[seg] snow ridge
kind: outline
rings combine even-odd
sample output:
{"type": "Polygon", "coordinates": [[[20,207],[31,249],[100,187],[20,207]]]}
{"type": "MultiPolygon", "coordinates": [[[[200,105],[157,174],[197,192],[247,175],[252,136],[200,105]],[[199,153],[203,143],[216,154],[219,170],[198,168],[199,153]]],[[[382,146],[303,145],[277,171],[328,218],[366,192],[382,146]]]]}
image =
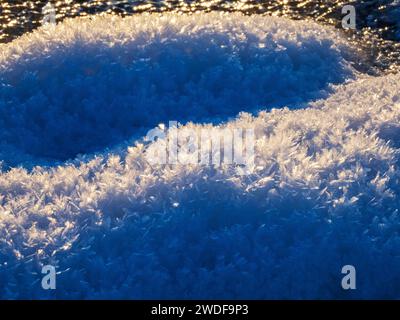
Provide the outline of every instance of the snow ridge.
{"type": "MultiPolygon", "coordinates": [[[[215,167],[196,165],[149,165],[144,155],[146,149],[164,145],[162,139],[151,143],[138,139],[92,157],[83,155],[74,161],[50,168],[36,166],[33,170],[17,167],[2,171],[0,178],[0,297],[7,298],[342,298],[399,298],[400,286],[399,189],[400,103],[399,87],[400,74],[374,78],[370,77],[335,86],[312,103],[311,96],[303,97],[304,109],[285,108],[264,110],[256,114],[243,112],[236,119],[209,124],[188,123],[179,128],[251,128],[255,130],[255,159],[250,174],[241,175],[232,167],[215,167]],[[54,264],[59,272],[56,291],[45,291],[40,288],[40,268],[46,264],[54,264]],[[340,288],[342,265],[356,265],[359,288],[351,293],[340,288]]],[[[338,59],[328,67],[342,65],[340,75],[349,80],[354,74],[346,59],[346,44],[333,31],[311,24],[267,17],[249,17],[234,15],[199,14],[194,17],[184,16],[137,17],[123,20],[113,18],[91,22],[83,20],[81,26],[68,21],[54,30],[65,37],[62,41],[43,30],[24,37],[1,51],[2,77],[18,65],[7,58],[14,49],[19,60],[24,55],[41,56],[43,43],[52,53],[69,37],[67,44],[97,39],[123,40],[128,32],[113,30],[106,24],[129,25],[142,19],[158,30],[189,25],[192,30],[214,28],[234,30],[225,40],[237,37],[240,29],[268,33],[274,44],[286,42],[286,48],[293,46],[300,37],[314,37],[313,49],[318,50],[323,42],[330,41],[329,50],[322,48],[320,65],[330,62],[322,58],[329,51],[338,59]]],[[[138,32],[131,39],[148,39],[145,33],[138,32]]],[[[291,88],[293,93],[301,92],[306,84],[291,88]]],[[[310,81],[321,76],[310,69],[310,81]]],[[[294,72],[297,80],[305,78],[291,69],[287,76],[294,72]]]]}
{"type": "Polygon", "coordinates": [[[106,17],[96,17],[92,19],[71,19],[54,28],[45,28],[2,47],[0,58],[0,123],[1,158],[6,166],[46,164],[73,158],[78,154],[101,151],[133,136],[140,137],[150,128],[170,120],[218,123],[235,116],[241,111],[253,111],[288,105],[299,107],[302,103],[325,95],[331,91],[330,85],[344,82],[354,73],[342,56],[352,54],[349,46],[332,30],[280,19],[246,18],[239,14],[221,14],[215,13],[190,16],[173,14],[157,15],[142,15],[121,19],[106,17]]]}

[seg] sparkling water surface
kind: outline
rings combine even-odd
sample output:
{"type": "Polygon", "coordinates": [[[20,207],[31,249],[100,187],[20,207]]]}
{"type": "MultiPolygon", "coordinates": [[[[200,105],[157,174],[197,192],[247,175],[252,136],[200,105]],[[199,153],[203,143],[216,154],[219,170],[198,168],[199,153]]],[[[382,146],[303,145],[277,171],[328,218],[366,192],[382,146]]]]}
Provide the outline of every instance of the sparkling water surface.
{"type": "MultiPolygon", "coordinates": [[[[174,11],[188,13],[198,11],[238,11],[248,14],[265,14],[288,17],[294,19],[317,21],[322,24],[331,25],[341,28],[342,10],[344,5],[351,4],[355,6],[357,11],[357,31],[346,31],[346,35],[352,41],[357,41],[360,49],[367,60],[360,63],[359,70],[372,74],[379,74],[389,72],[397,72],[400,68],[400,0],[379,0],[365,1],[303,0],[299,1],[289,0],[261,1],[244,0],[238,1],[227,0],[175,1],[169,0],[151,1],[121,0],[103,1],[99,0],[85,1],[64,0],[50,2],[55,6],[57,22],[69,17],[84,16],[95,14],[105,14],[128,15],[146,12],[157,12],[174,11]]],[[[0,4],[0,42],[8,42],[23,34],[40,26],[43,18],[42,9],[48,2],[44,0],[29,1],[15,0],[2,0],[0,4]]]]}

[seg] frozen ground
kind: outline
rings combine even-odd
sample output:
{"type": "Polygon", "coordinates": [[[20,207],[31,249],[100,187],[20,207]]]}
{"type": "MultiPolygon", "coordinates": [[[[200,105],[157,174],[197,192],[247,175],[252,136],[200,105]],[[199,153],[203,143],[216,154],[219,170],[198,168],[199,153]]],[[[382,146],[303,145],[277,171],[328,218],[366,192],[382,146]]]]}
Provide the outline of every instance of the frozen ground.
{"type": "Polygon", "coordinates": [[[237,13],[219,23],[217,16],[196,14],[196,19],[171,14],[157,19],[145,15],[123,20],[119,18],[99,18],[95,20],[70,20],[56,29],[34,33],[3,47],[0,57],[0,77],[4,85],[0,88],[0,125],[5,129],[0,131],[1,159],[8,165],[39,163],[39,159],[66,160],[78,154],[101,150],[146,129],[168,120],[189,121],[220,121],[235,116],[241,111],[249,111],[292,104],[298,107],[304,102],[328,94],[330,84],[344,82],[352,73],[342,56],[351,53],[333,31],[290,22],[261,18],[242,18],[240,23],[236,23],[237,13]]]}
{"type": "Polygon", "coordinates": [[[0,47],[0,114],[3,168],[0,179],[0,298],[399,298],[400,287],[399,188],[400,107],[399,74],[374,78],[358,75],[351,66],[356,59],[350,46],[334,31],[309,22],[295,22],[279,18],[212,13],[189,16],[173,14],[161,16],[142,15],[123,19],[114,17],[65,21],[55,29],[40,30],[0,47]],[[142,144],[141,137],[147,129],[169,120],[178,120],[195,129],[214,126],[255,129],[255,164],[248,175],[239,175],[236,168],[197,166],[149,166],[144,155],[146,149],[161,146],[163,141],[142,144]],[[43,264],[57,265],[57,291],[42,291],[40,269],[43,264]],[[358,290],[351,292],[342,290],[340,270],[344,264],[356,265],[358,290]],[[31,166],[56,162],[60,165],[49,168],[31,166]],[[62,162],[83,153],[74,161],[62,162]]]}

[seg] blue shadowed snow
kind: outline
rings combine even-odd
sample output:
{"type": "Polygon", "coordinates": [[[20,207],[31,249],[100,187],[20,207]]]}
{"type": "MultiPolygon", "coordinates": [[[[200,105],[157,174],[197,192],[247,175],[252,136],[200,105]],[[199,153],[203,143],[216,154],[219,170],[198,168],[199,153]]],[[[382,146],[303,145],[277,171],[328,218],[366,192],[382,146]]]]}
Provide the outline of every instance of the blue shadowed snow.
{"type": "MultiPolygon", "coordinates": [[[[12,85],[1,88],[2,134],[8,142],[1,157],[10,163],[37,163],[42,155],[63,159],[80,152],[89,152],[139,132],[138,127],[151,126],[165,120],[213,121],[213,125],[190,123],[178,129],[254,128],[255,149],[254,164],[247,175],[238,174],[237,168],[194,165],[152,166],[145,156],[148,148],[161,149],[164,144],[163,138],[145,145],[140,139],[126,147],[103,152],[90,160],[84,157],[74,162],[50,168],[38,167],[30,171],[15,167],[0,173],[0,298],[165,298],[240,298],[329,298],[340,299],[363,298],[400,298],[399,178],[400,76],[368,77],[355,76],[347,60],[350,50],[343,39],[333,31],[308,22],[296,22],[280,18],[213,13],[193,15],[139,15],[125,19],[106,17],[92,20],[68,20],[51,31],[41,30],[0,48],[0,65],[3,82],[12,85]],[[41,287],[41,268],[48,263],[57,267],[57,291],[44,291],[41,287]],[[357,269],[357,291],[344,291],[341,287],[341,268],[349,263],[357,269]],[[241,111],[254,111],[263,107],[267,109],[253,115],[242,113],[239,117],[221,122],[241,111]],[[270,108],[288,103],[292,106],[304,105],[308,100],[307,108],[270,108]],[[350,77],[354,80],[329,88],[329,83],[342,82],[350,77]],[[16,149],[14,156],[4,151],[16,149]]],[[[190,157],[190,151],[183,149],[183,157],[190,157]]]]}
{"type": "Polygon", "coordinates": [[[0,89],[0,128],[1,153],[7,165],[30,164],[25,155],[33,157],[32,164],[39,164],[42,157],[61,161],[72,158],[78,154],[104,150],[137,134],[143,135],[146,131],[160,123],[172,120],[219,123],[244,111],[252,112],[272,107],[292,106],[300,107],[306,102],[326,95],[330,85],[343,82],[351,76],[351,71],[343,59],[344,49],[334,45],[333,40],[326,37],[319,38],[316,32],[297,36],[292,39],[283,37],[276,38],[273,30],[265,30],[261,27],[250,28],[242,26],[220,28],[216,25],[205,25],[197,30],[189,23],[183,26],[165,21],[166,27],[155,32],[150,26],[143,25],[133,36],[126,30],[113,38],[96,34],[91,39],[82,39],[79,32],[64,44],[61,39],[40,45],[30,44],[27,50],[16,57],[8,57],[0,71],[2,82],[0,89]]]}

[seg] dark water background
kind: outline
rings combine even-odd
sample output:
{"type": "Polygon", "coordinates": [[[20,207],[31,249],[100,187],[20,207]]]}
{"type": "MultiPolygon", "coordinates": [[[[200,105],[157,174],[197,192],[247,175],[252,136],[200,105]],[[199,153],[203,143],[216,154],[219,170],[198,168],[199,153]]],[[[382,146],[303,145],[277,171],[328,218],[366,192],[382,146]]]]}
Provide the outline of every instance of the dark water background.
{"type": "MultiPolygon", "coordinates": [[[[365,54],[368,62],[359,68],[370,74],[379,74],[389,72],[396,72],[400,70],[400,1],[394,0],[349,1],[319,0],[286,0],[264,1],[240,0],[188,1],[160,0],[156,1],[114,0],[107,1],[101,0],[81,1],[63,0],[61,1],[50,1],[54,6],[56,10],[58,22],[68,17],[84,16],[94,14],[110,13],[123,16],[145,12],[156,12],[171,11],[186,12],[219,10],[220,11],[238,11],[248,14],[267,14],[287,17],[298,20],[312,20],[327,25],[332,25],[341,29],[342,7],[347,4],[351,4],[356,7],[357,17],[357,31],[345,31],[350,40],[358,42],[360,48],[365,54]]],[[[9,42],[21,35],[34,29],[41,25],[42,18],[42,9],[49,1],[41,0],[30,1],[14,0],[0,0],[0,43],[9,42]]]]}

